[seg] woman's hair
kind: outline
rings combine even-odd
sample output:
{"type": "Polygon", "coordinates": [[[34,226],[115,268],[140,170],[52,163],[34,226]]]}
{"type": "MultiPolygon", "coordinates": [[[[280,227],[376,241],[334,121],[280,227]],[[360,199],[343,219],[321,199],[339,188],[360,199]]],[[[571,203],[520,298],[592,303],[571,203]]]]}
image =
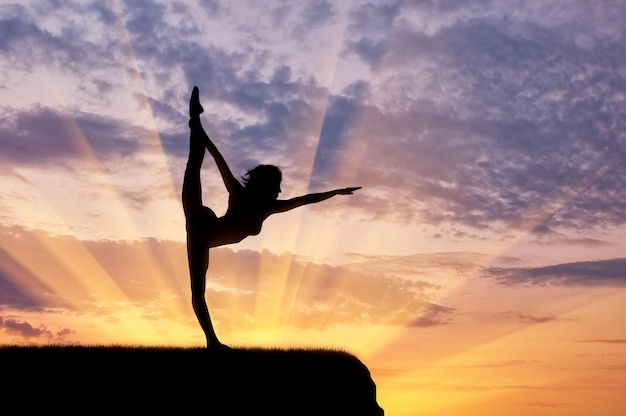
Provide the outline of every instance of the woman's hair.
{"type": "Polygon", "coordinates": [[[263,187],[263,185],[272,184],[282,181],[282,172],[277,166],[261,164],[249,170],[242,176],[243,183],[246,188],[254,188],[263,187]]]}

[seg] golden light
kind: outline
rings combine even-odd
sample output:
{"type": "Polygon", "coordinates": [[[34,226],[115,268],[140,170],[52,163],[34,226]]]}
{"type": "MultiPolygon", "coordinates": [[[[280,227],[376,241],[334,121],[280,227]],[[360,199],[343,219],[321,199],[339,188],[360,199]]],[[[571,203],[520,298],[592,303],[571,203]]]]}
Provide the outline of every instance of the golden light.
{"type": "MultiPolygon", "coordinates": [[[[227,275],[222,286],[212,282],[211,263],[207,277],[209,289],[218,307],[225,309],[228,322],[218,322],[218,333],[225,342],[240,345],[338,347],[354,353],[371,367],[382,405],[389,414],[412,416],[417,406],[423,414],[435,413],[439,415],[478,412],[489,403],[515,403],[520,386],[506,386],[510,375],[491,371],[489,379],[475,381],[472,366],[497,358],[505,363],[508,355],[501,352],[518,353],[525,340],[538,338],[545,341],[552,334],[543,322],[528,322],[507,327],[486,322],[479,328],[459,325],[453,334],[424,330],[425,343],[432,342],[433,351],[423,344],[416,347],[414,321],[428,313],[428,304],[408,299],[395,304],[395,310],[385,311],[384,315],[348,322],[340,316],[347,295],[355,288],[349,268],[334,269],[301,265],[290,252],[279,255],[262,251],[253,290],[234,273],[227,275]],[[311,305],[307,315],[298,308],[303,305],[311,305]],[[385,373],[385,366],[402,370],[385,373]]],[[[158,254],[143,240],[136,218],[119,189],[119,180],[103,165],[76,121],[66,113],[65,126],[84,167],[82,182],[96,186],[109,197],[107,212],[130,238],[129,249],[137,275],[132,282],[124,282],[100,262],[88,243],[73,237],[72,216],[58,207],[54,189],[42,188],[35,173],[25,169],[19,171],[27,191],[33,198],[18,215],[26,224],[35,222],[61,224],[60,237],[35,230],[0,242],[0,248],[28,272],[27,276],[19,270],[7,271],[12,284],[40,297],[35,300],[46,304],[45,296],[55,296],[73,312],[88,317],[86,342],[108,344],[139,343],[146,344],[203,345],[203,337],[191,311],[186,259],[173,247],[162,244],[158,254]],[[147,289],[157,294],[150,297],[140,295],[147,289]]],[[[483,258],[472,273],[455,280],[434,273],[430,280],[446,280],[445,289],[433,294],[429,300],[434,304],[460,303],[458,293],[471,284],[474,276],[510,250],[547,218],[593,184],[620,160],[616,157],[584,181],[574,192],[528,214],[526,228],[517,231],[517,241],[502,244],[500,252],[483,258]]],[[[143,89],[141,107],[150,113],[148,119],[140,122],[152,133],[141,142],[145,152],[153,157],[151,168],[168,176],[167,193],[179,195],[171,176],[135,54],[123,19],[120,1],[116,2],[118,27],[125,42],[133,84],[143,89]]],[[[369,136],[374,129],[366,113],[354,114],[351,127],[354,139],[343,142],[338,152],[350,156],[332,172],[340,186],[364,185],[359,174],[375,161],[367,160],[367,144],[379,138],[369,136]]],[[[577,319],[575,313],[612,313],[624,303],[624,290],[612,294],[602,291],[576,293],[545,306],[534,306],[532,312],[557,319],[577,319]]],[[[541,384],[537,389],[556,389],[572,383],[571,379],[580,375],[574,372],[551,376],[547,369],[538,369],[544,379],[538,383],[535,374],[520,374],[519,383],[541,384]]],[[[296,227],[282,230],[281,239],[294,247],[302,247],[302,236],[311,236],[304,207],[298,214],[296,227]]],[[[379,238],[378,229],[364,223],[354,241],[355,247],[367,247],[379,238]]],[[[319,240],[305,243],[313,252],[345,232],[339,221],[335,230],[317,234],[319,240]]],[[[318,120],[317,139],[301,168],[312,174],[325,115],[318,120]]],[[[343,36],[336,36],[337,42],[330,52],[328,66],[337,69],[343,36]]],[[[395,188],[389,198],[403,199],[402,190],[395,188]]],[[[349,209],[347,198],[332,201],[349,209]]],[[[555,348],[548,347],[546,354],[559,355],[555,348]]],[[[591,371],[586,375],[592,380],[596,375],[591,371]]],[[[343,29],[348,24],[345,13],[343,29]]]]}

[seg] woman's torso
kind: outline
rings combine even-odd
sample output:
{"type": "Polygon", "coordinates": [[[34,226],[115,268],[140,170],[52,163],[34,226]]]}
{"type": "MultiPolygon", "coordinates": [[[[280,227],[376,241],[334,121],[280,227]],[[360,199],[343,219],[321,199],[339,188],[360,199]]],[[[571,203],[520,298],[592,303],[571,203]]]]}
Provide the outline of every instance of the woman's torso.
{"type": "Polygon", "coordinates": [[[258,235],[261,230],[263,221],[268,217],[268,209],[260,206],[242,195],[229,198],[229,205],[225,215],[217,219],[214,230],[211,230],[210,245],[213,247],[226,244],[236,243],[251,235],[258,235]]]}

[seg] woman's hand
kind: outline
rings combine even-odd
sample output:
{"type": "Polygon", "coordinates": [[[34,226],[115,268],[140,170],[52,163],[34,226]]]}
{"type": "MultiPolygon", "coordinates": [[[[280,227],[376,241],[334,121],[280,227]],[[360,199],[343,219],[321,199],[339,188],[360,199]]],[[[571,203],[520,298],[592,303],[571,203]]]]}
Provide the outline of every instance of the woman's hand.
{"type": "Polygon", "coordinates": [[[363,187],[350,187],[348,188],[338,189],[335,191],[337,195],[352,195],[354,191],[355,191],[362,188],[363,187]]]}

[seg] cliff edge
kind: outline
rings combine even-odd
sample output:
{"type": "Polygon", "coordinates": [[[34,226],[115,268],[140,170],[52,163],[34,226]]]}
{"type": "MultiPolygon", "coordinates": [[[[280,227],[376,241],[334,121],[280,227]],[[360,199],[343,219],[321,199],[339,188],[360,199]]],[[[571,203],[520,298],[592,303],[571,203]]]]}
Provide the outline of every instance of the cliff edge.
{"type": "Polygon", "coordinates": [[[325,350],[231,349],[223,351],[214,351],[198,348],[86,347],[47,346],[43,347],[0,347],[5,401],[13,401],[25,410],[50,412],[55,409],[66,414],[99,412],[98,414],[157,413],[223,415],[346,415],[379,416],[384,413],[376,401],[376,387],[366,366],[353,355],[341,351],[325,350]]]}

